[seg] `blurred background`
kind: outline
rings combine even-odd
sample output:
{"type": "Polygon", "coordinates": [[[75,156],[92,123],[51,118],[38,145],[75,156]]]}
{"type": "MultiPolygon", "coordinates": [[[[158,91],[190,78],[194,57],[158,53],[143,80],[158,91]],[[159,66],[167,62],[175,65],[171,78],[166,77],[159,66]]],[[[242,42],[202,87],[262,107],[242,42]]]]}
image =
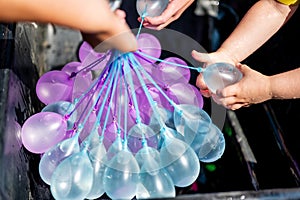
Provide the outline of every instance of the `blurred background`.
{"type": "MultiPolygon", "coordinates": [[[[300,199],[300,172],[299,168],[300,156],[300,132],[298,128],[298,122],[300,118],[300,100],[294,99],[292,100],[272,100],[235,111],[226,111],[226,119],[222,128],[226,142],[226,148],[222,157],[214,163],[201,163],[201,172],[196,182],[187,188],[177,188],[177,199],[300,199]]],[[[21,126],[28,117],[42,109],[43,105],[38,99],[35,92],[35,86],[38,79],[44,72],[60,68],[69,62],[78,60],[77,55],[78,48],[83,41],[79,32],[51,24],[29,23],[0,24],[0,170],[0,199],[53,199],[48,186],[39,178],[38,167],[40,156],[29,152],[22,146],[20,139],[21,126]]],[[[248,9],[256,1],[224,0],[202,0],[208,2],[205,6],[195,1],[183,14],[179,19],[170,24],[167,28],[183,33],[198,42],[208,52],[215,50],[230,33],[248,9]]],[[[299,9],[290,21],[264,45],[243,62],[264,74],[269,75],[275,74],[300,67],[298,46],[300,48],[299,9]]],[[[121,5],[121,9],[125,10],[127,14],[126,20],[132,29],[139,27],[138,17],[134,0],[125,0],[121,5]]],[[[211,99],[205,98],[204,109],[210,113],[212,103],[211,99]]],[[[193,74],[190,81],[194,84],[197,74],[193,74]]],[[[168,56],[167,52],[161,56],[168,56]]]]}

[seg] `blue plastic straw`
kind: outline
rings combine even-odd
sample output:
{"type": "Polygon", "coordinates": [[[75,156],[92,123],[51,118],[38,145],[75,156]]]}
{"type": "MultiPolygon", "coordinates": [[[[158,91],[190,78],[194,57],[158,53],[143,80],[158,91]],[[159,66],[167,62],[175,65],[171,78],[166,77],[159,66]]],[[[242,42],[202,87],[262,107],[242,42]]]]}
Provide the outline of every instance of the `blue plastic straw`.
{"type": "MultiPolygon", "coordinates": [[[[173,63],[162,59],[156,58],[147,54],[144,53],[140,51],[137,51],[133,53],[135,54],[135,55],[142,58],[145,57],[150,59],[153,60],[165,63],[171,65],[184,68],[195,70],[200,73],[201,73],[206,69],[204,68],[198,67],[194,67],[180,64],[176,63],[173,63]]],[[[145,59],[143,59],[149,62],[150,64],[151,62],[149,60],[145,59]]]]}

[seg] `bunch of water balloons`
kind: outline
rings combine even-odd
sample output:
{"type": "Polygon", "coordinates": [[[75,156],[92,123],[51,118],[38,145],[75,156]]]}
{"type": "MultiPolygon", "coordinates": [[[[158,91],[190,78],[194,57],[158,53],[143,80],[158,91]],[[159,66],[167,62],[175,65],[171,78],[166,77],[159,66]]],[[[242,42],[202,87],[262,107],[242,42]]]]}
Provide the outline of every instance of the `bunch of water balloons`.
{"type": "Polygon", "coordinates": [[[225,142],[223,134],[212,122],[210,117],[203,109],[203,100],[201,95],[195,87],[189,83],[191,69],[203,72],[207,80],[211,80],[213,87],[220,83],[224,88],[224,80],[217,82],[220,77],[224,79],[232,72],[236,73],[232,67],[210,67],[205,70],[188,66],[185,61],[176,57],[170,57],[160,60],[161,49],[159,40],[152,35],[143,32],[137,36],[139,48],[137,52],[122,53],[116,50],[110,50],[104,53],[95,52],[88,43],[83,43],[79,50],[79,61],[66,64],[61,70],[55,70],[47,72],[40,77],[36,86],[36,92],[38,97],[45,105],[41,112],[34,114],[26,120],[22,127],[22,142],[26,149],[33,153],[40,154],[39,173],[43,181],[50,185],[51,193],[55,199],[95,199],[101,197],[104,193],[112,199],[138,199],[175,197],[176,193],[175,187],[186,187],[193,183],[197,178],[200,172],[200,162],[213,162],[220,158],[225,148],[225,142]],[[228,75],[220,76],[212,71],[221,69],[228,75]]]}

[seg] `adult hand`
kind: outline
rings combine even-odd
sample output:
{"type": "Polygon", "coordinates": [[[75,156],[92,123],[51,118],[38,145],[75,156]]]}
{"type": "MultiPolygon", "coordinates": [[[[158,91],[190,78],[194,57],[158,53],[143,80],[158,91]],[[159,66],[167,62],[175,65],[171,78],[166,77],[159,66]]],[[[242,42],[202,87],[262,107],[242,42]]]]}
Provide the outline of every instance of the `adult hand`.
{"type": "MultiPolygon", "coordinates": [[[[204,68],[209,65],[218,62],[226,62],[235,65],[235,63],[230,57],[225,54],[221,52],[205,53],[201,53],[194,50],[192,52],[192,57],[196,60],[202,63],[203,63],[203,68],[204,68]]],[[[212,94],[207,87],[203,79],[202,73],[201,73],[197,76],[196,85],[200,90],[201,94],[205,97],[209,97],[213,95],[212,94]]]]}
{"type": "MultiPolygon", "coordinates": [[[[154,17],[145,17],[144,19],[143,26],[147,28],[158,30],[161,30],[172,22],[178,19],[181,15],[194,1],[195,0],[170,0],[168,5],[166,9],[160,16],[154,17]]],[[[142,20],[140,16],[137,20],[141,22],[142,20]]]]}
{"type": "Polygon", "coordinates": [[[263,102],[272,98],[271,85],[270,81],[270,77],[262,74],[252,69],[246,65],[237,64],[237,68],[243,73],[243,78],[238,82],[223,89],[216,92],[216,96],[213,96],[216,98],[216,102],[220,104],[229,109],[235,110],[244,107],[250,106],[251,104],[255,104],[263,102]]]}

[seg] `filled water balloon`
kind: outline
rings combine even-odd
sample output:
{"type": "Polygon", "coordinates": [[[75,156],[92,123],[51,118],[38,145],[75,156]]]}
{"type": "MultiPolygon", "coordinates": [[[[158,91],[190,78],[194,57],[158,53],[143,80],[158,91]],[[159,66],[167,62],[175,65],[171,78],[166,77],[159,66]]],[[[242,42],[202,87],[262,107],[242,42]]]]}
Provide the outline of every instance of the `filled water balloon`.
{"type": "Polygon", "coordinates": [[[119,8],[122,2],[122,0],[109,0],[109,4],[112,11],[114,11],[119,8]]]}
{"type": "Polygon", "coordinates": [[[201,137],[196,137],[195,143],[196,143],[200,144],[199,148],[195,149],[198,157],[200,161],[208,163],[213,162],[219,159],[223,155],[225,148],[225,139],[223,134],[220,129],[213,124],[211,124],[210,129],[206,134],[202,134],[201,137]]]}
{"type": "Polygon", "coordinates": [[[59,114],[52,112],[41,112],[33,115],[25,121],[22,127],[21,138],[22,136],[22,142],[26,149],[31,152],[39,154],[39,153],[43,153],[59,142],[63,140],[66,134],[67,128],[67,122],[64,117],[59,114]]]}
{"type": "Polygon", "coordinates": [[[183,60],[176,57],[168,57],[163,60],[167,62],[160,62],[158,65],[158,70],[154,71],[153,76],[156,77],[166,84],[170,85],[181,82],[184,83],[188,83],[190,80],[191,75],[190,73],[190,69],[176,66],[168,64],[168,62],[169,62],[182,65],[187,65],[187,63],[183,60]]]}
{"type": "Polygon", "coordinates": [[[207,113],[202,109],[196,106],[187,104],[179,104],[174,112],[174,123],[177,131],[183,135],[185,140],[188,144],[191,144],[197,132],[206,132],[210,129],[209,128],[206,124],[207,123],[212,124],[211,119],[207,113]]]}
{"type": "Polygon", "coordinates": [[[177,104],[185,104],[194,105],[198,107],[199,108],[203,108],[203,103],[204,103],[202,95],[199,92],[193,85],[181,83],[180,82],[169,86],[167,92],[166,92],[173,101],[177,104]]]}
{"type": "Polygon", "coordinates": [[[98,142],[98,145],[93,148],[90,150],[88,152],[89,157],[92,164],[94,177],[92,187],[89,193],[86,197],[88,199],[96,199],[102,196],[105,192],[103,182],[103,178],[105,167],[106,167],[105,162],[106,150],[104,145],[102,142],[98,142]]]}
{"type": "Polygon", "coordinates": [[[116,120],[114,120],[109,124],[108,124],[105,130],[105,133],[104,138],[106,139],[105,144],[105,146],[107,146],[111,144],[115,141],[119,134],[120,138],[123,138],[124,136],[124,132],[120,126],[118,124],[116,120]]]}
{"type": "Polygon", "coordinates": [[[64,67],[60,70],[65,72],[70,76],[72,75],[72,73],[77,72],[82,69],[82,64],[80,62],[75,61],[71,62],[70,62],[63,66],[64,67]]]}
{"type": "Polygon", "coordinates": [[[173,116],[173,112],[163,107],[157,106],[158,116],[154,115],[152,115],[150,120],[149,125],[155,133],[159,133],[161,130],[162,129],[161,122],[165,124],[166,126],[170,128],[175,129],[174,121],[173,116]],[[160,118],[157,118],[158,117],[160,118]]]}
{"type": "Polygon", "coordinates": [[[75,121],[76,123],[77,115],[77,111],[75,110],[70,117],[69,114],[75,109],[75,105],[73,103],[66,101],[57,101],[59,102],[52,103],[45,106],[41,111],[42,112],[52,112],[57,113],[67,118],[67,126],[68,130],[73,128],[75,121]]]}
{"type": "Polygon", "coordinates": [[[243,76],[241,72],[234,66],[230,64],[226,63],[213,63],[215,64],[208,65],[204,71],[203,74],[203,78],[207,86],[212,93],[216,93],[217,90],[222,89],[229,85],[233,84],[239,81],[242,77],[243,76]]]}
{"type": "Polygon", "coordinates": [[[136,6],[139,16],[144,17],[155,17],[161,15],[162,13],[166,8],[168,6],[169,0],[137,0],[136,2],[136,6]]]}
{"type": "Polygon", "coordinates": [[[138,199],[145,199],[166,198],[174,198],[176,193],[174,185],[172,179],[166,170],[160,166],[160,156],[158,150],[151,147],[145,146],[138,151],[135,157],[140,167],[139,180],[136,197],[138,199]]]}
{"type": "Polygon", "coordinates": [[[160,151],[161,166],[165,168],[170,175],[172,179],[175,186],[181,187],[185,187],[190,185],[198,178],[200,171],[200,163],[196,154],[192,148],[187,144],[181,140],[174,138],[168,138],[166,137],[163,145],[160,151]]]}
{"type": "MultiPolygon", "coordinates": [[[[138,51],[142,51],[141,52],[156,58],[159,58],[161,54],[161,45],[158,39],[154,36],[150,34],[146,33],[141,33],[137,39],[138,45],[138,51]]],[[[138,57],[136,57],[141,65],[145,65],[143,64],[149,65],[149,63],[153,63],[156,61],[152,60],[151,60],[137,56],[138,57]]]]}
{"type": "Polygon", "coordinates": [[[119,152],[108,162],[104,172],[104,177],[103,181],[104,185],[104,189],[107,195],[112,199],[132,199],[136,194],[138,181],[138,177],[140,170],[139,166],[135,158],[131,152],[130,152],[126,147],[119,152]]]}
{"type": "Polygon", "coordinates": [[[63,160],[71,155],[80,151],[80,148],[77,137],[73,137],[64,140],[60,142],[43,154],[39,163],[39,172],[40,176],[44,182],[50,185],[52,175],[56,168],[63,160]]]}
{"type": "MultiPolygon", "coordinates": [[[[172,105],[170,105],[169,101],[165,98],[157,88],[152,84],[146,84],[147,90],[150,94],[153,100],[157,104],[160,106],[165,108],[171,111],[173,109],[172,105]]],[[[145,121],[145,123],[148,123],[149,121],[149,119],[152,115],[152,111],[153,113],[151,106],[151,102],[149,102],[149,101],[142,86],[138,88],[137,88],[135,92],[136,92],[136,96],[140,105],[140,106],[142,113],[147,113],[148,119],[147,117],[148,121],[145,121]]],[[[163,89],[165,89],[164,87],[163,89]]]]}
{"type": "Polygon", "coordinates": [[[80,98],[82,94],[84,94],[89,89],[92,84],[93,81],[91,77],[93,76],[89,75],[91,76],[83,76],[82,74],[78,74],[74,79],[72,94],[72,100],[74,100],[80,98]]]}
{"type": "Polygon", "coordinates": [[[134,126],[129,130],[127,139],[128,141],[128,147],[130,148],[131,152],[135,154],[137,152],[141,149],[143,144],[142,143],[144,139],[147,141],[148,146],[152,147],[157,148],[158,142],[158,138],[156,133],[147,125],[140,123],[134,126]]]}
{"type": "Polygon", "coordinates": [[[37,83],[36,88],[36,93],[40,101],[47,105],[48,104],[53,103],[57,101],[71,101],[71,97],[73,85],[73,80],[66,72],[57,70],[53,70],[55,71],[51,71],[47,72],[40,77],[37,83]]]}
{"type": "Polygon", "coordinates": [[[109,161],[110,160],[123,149],[123,145],[122,138],[121,139],[120,135],[117,135],[116,139],[115,140],[108,149],[107,152],[106,159],[109,161]]]}
{"type": "Polygon", "coordinates": [[[85,41],[84,40],[80,46],[78,56],[80,61],[82,62],[86,59],[89,54],[93,53],[93,49],[91,45],[87,42],[85,41]]]}
{"type": "Polygon", "coordinates": [[[55,199],[74,200],[81,200],[85,198],[91,190],[93,182],[93,168],[86,152],[81,150],[79,153],[76,153],[67,158],[60,163],[52,174],[50,188],[52,194],[55,199]]]}

